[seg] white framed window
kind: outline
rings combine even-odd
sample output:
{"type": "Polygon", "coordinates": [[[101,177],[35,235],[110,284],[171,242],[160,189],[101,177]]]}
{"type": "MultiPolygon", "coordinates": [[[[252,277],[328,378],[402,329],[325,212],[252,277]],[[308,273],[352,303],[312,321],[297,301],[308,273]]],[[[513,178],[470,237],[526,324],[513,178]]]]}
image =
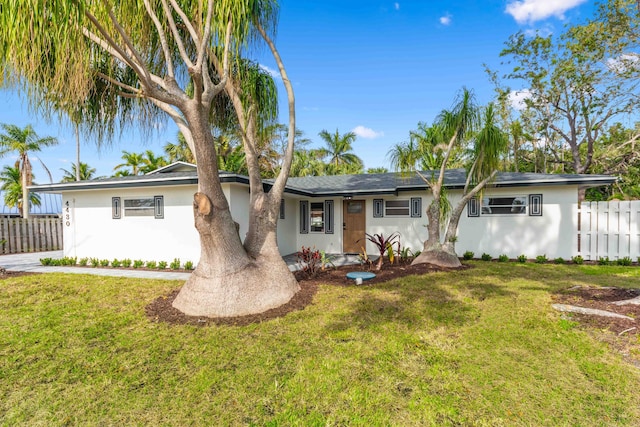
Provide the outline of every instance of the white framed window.
{"type": "Polygon", "coordinates": [[[483,196],[481,203],[481,215],[527,215],[528,196],[524,195],[505,195],[503,196],[483,196]]]}
{"type": "Polygon", "coordinates": [[[410,209],[410,199],[395,199],[393,200],[384,200],[385,205],[384,216],[396,216],[409,217],[411,212],[410,209]]]}

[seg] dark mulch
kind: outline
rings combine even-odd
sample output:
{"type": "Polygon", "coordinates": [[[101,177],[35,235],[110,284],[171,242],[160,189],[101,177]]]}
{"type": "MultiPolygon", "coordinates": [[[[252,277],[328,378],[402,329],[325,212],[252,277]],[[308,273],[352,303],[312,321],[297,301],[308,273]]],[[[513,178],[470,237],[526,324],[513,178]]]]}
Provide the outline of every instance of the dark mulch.
{"type": "MultiPolygon", "coordinates": [[[[177,289],[156,299],[146,307],[146,314],[153,322],[164,322],[172,324],[187,324],[200,326],[215,325],[229,325],[240,326],[255,323],[259,323],[271,319],[284,316],[291,312],[304,309],[307,305],[311,304],[319,284],[339,286],[356,286],[354,281],[346,278],[346,273],[353,271],[360,271],[360,267],[351,265],[319,271],[313,278],[301,271],[294,273],[302,289],[286,304],[259,314],[235,317],[213,318],[198,316],[188,316],[171,306],[180,289],[177,289]]],[[[411,275],[419,275],[439,271],[452,270],[440,268],[429,264],[410,265],[388,264],[380,271],[374,271],[376,278],[365,282],[362,286],[367,286],[383,283],[396,278],[411,275]]],[[[468,268],[466,265],[461,268],[468,268]]]]}
{"type": "Polygon", "coordinates": [[[0,280],[3,280],[16,277],[34,275],[39,274],[43,274],[41,273],[30,272],[14,271],[7,271],[1,268],[0,273],[0,280]]]}

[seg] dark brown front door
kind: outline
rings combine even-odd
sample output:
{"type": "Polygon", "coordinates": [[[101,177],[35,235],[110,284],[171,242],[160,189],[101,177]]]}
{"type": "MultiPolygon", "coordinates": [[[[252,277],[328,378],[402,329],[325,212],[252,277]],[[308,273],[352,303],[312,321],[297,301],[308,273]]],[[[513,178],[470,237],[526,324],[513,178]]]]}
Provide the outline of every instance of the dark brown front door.
{"type": "Polygon", "coordinates": [[[343,253],[358,253],[362,252],[362,247],[366,246],[365,235],[366,224],[365,207],[365,200],[343,200],[343,253]]]}

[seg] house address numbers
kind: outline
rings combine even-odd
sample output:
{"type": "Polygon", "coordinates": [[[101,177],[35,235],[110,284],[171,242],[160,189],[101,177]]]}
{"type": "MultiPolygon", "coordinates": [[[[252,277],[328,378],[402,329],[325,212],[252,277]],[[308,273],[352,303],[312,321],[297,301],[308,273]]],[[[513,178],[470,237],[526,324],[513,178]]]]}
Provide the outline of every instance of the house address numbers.
{"type": "Polygon", "coordinates": [[[65,226],[70,226],[71,224],[71,210],[69,201],[67,200],[65,203],[64,216],[64,220],[65,226]]]}

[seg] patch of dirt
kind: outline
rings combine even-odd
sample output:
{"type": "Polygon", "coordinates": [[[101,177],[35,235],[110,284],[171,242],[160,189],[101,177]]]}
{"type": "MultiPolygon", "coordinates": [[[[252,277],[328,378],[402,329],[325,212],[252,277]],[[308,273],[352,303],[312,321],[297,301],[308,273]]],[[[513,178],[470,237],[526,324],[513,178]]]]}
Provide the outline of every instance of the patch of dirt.
{"type": "Polygon", "coordinates": [[[3,268],[0,268],[0,280],[3,280],[16,277],[34,275],[39,274],[43,274],[41,273],[32,272],[12,271],[7,271],[3,268]]]}
{"type": "MultiPolygon", "coordinates": [[[[171,306],[180,289],[177,289],[156,299],[146,307],[146,314],[153,322],[165,322],[171,324],[187,324],[200,326],[215,325],[231,325],[238,326],[261,322],[271,319],[284,316],[291,312],[304,309],[308,305],[312,303],[319,284],[324,284],[338,286],[367,286],[383,283],[393,279],[409,275],[418,275],[441,271],[450,271],[454,269],[445,269],[429,264],[420,264],[415,266],[400,264],[386,264],[381,271],[371,271],[377,274],[375,278],[365,282],[361,285],[356,285],[354,280],[346,279],[346,273],[353,271],[361,271],[360,267],[356,265],[343,266],[320,271],[313,278],[304,272],[298,271],[294,273],[302,289],[286,304],[259,314],[235,317],[215,318],[210,318],[202,316],[188,316],[171,306]]],[[[464,265],[460,268],[470,268],[464,265]]]]}
{"type": "Polygon", "coordinates": [[[606,342],[617,351],[621,353],[628,361],[640,368],[640,305],[631,304],[621,305],[612,304],[614,302],[632,299],[640,296],[640,289],[633,289],[610,287],[596,287],[580,286],[565,290],[558,294],[554,295],[554,303],[565,304],[581,307],[603,310],[631,317],[635,320],[631,320],[573,313],[561,313],[564,317],[578,322],[581,327],[587,330],[598,339],[606,342]]]}

